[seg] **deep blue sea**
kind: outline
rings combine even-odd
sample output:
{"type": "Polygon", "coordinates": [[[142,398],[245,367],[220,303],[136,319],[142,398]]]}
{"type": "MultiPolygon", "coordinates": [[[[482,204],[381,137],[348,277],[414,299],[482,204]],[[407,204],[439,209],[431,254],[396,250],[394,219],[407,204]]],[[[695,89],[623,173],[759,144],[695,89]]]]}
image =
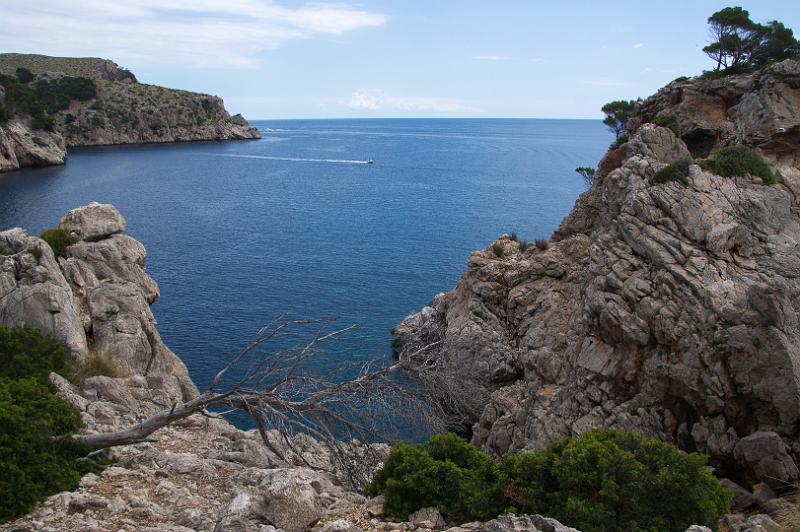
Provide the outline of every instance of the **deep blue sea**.
{"type": "Polygon", "coordinates": [[[237,352],[260,327],[277,317],[340,317],[342,322],[360,325],[335,356],[356,357],[391,357],[390,328],[410,312],[425,305],[434,294],[451,289],[463,271],[468,254],[513,229],[525,240],[549,236],[585,188],[574,167],[595,165],[613,139],[599,121],[562,120],[446,119],[378,119],[370,120],[290,120],[253,122],[264,135],[261,141],[215,142],[73,149],[65,167],[25,170],[0,176],[0,229],[22,226],[34,233],[53,226],[68,209],[93,201],[115,204],[128,221],[128,233],[145,244],[149,254],[148,270],[161,287],[161,298],[153,307],[163,339],[184,361],[201,389],[226,358],[237,352]]]}

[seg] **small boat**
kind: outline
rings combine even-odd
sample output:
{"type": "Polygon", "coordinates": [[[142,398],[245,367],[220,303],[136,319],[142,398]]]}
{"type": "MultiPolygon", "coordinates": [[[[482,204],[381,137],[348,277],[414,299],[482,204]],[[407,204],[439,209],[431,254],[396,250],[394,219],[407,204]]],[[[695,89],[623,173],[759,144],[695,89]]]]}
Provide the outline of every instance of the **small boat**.
{"type": "Polygon", "coordinates": [[[368,159],[370,160],[367,160],[367,164],[374,164],[374,161],[372,159],[368,159]]]}

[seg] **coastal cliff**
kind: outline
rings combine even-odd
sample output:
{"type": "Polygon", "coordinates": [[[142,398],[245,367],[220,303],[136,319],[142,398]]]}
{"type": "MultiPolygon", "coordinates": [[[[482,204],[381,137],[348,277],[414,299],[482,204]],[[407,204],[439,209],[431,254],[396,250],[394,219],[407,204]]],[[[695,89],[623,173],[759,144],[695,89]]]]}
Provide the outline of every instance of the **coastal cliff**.
{"type": "Polygon", "coordinates": [[[22,167],[64,164],[69,147],[121,144],[178,142],[208,140],[235,140],[260,138],[260,133],[240,115],[230,116],[220,97],[138,83],[134,75],[111,61],[93,58],[65,58],[20,54],[0,54],[0,171],[14,170],[22,167]],[[31,79],[17,79],[17,69],[23,69],[31,79]]]}
{"type": "Polygon", "coordinates": [[[800,479],[800,306],[800,204],[800,64],[789,59],[752,74],[677,80],[640,104],[624,138],[601,160],[595,179],[549,241],[529,246],[507,235],[467,259],[467,270],[453,290],[435,297],[422,311],[412,314],[393,330],[399,356],[417,364],[432,365],[461,382],[473,396],[487,398],[472,414],[473,443],[494,454],[540,449],[557,439],[603,426],[635,431],[709,454],[717,473],[743,497],[734,503],[742,509],[755,504],[749,490],[767,485],[778,492],[800,479]],[[776,185],[749,174],[723,177],[698,165],[725,146],[744,145],[761,154],[777,178],[776,185]],[[683,163],[686,174],[672,180],[666,177],[683,163]]]}

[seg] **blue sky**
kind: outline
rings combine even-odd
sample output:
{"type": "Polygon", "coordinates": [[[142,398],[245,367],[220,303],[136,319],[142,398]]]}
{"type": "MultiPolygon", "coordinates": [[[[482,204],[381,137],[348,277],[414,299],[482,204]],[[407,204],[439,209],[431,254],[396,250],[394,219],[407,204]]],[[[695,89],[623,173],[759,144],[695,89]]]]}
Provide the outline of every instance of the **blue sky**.
{"type": "Polygon", "coordinates": [[[634,1],[446,1],[300,2],[276,0],[130,0],[126,1],[4,0],[0,5],[0,51],[107,57],[130,69],[144,82],[211,93],[223,97],[230,112],[241,112],[249,119],[288,118],[444,116],[546,118],[599,118],[602,104],[613,99],[645,97],[678,76],[696,74],[712,65],[701,51],[708,38],[706,18],[726,5],[742,5],[756,22],[777,19],[800,33],[800,10],[796,0],[764,0],[736,3],[698,0],[663,3],[634,1]]]}

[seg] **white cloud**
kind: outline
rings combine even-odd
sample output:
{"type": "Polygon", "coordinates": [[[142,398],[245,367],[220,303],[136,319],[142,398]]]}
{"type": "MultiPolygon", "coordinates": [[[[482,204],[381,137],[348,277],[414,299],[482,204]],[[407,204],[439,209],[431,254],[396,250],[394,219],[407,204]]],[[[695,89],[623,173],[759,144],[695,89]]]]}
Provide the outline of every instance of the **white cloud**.
{"type": "Polygon", "coordinates": [[[476,55],[471,58],[477,60],[500,61],[507,61],[512,59],[511,57],[502,55],[476,55]]]}
{"type": "Polygon", "coordinates": [[[633,45],[633,48],[640,48],[644,46],[646,44],[642,43],[637,43],[633,45]]]}
{"type": "Polygon", "coordinates": [[[109,0],[35,0],[4,0],[0,5],[0,50],[76,56],[100,56],[112,59],[123,65],[237,68],[257,66],[262,53],[280,46],[290,39],[337,36],[361,28],[382,26],[386,21],[386,15],[342,4],[323,4],[311,3],[295,7],[287,7],[270,0],[170,0],[128,0],[124,2],[109,0]]]}
{"type": "Polygon", "coordinates": [[[418,112],[453,113],[477,111],[472,107],[448,98],[426,97],[404,97],[390,95],[378,89],[359,90],[352,93],[350,99],[345,104],[349,108],[371,111],[395,111],[418,112]]]}

